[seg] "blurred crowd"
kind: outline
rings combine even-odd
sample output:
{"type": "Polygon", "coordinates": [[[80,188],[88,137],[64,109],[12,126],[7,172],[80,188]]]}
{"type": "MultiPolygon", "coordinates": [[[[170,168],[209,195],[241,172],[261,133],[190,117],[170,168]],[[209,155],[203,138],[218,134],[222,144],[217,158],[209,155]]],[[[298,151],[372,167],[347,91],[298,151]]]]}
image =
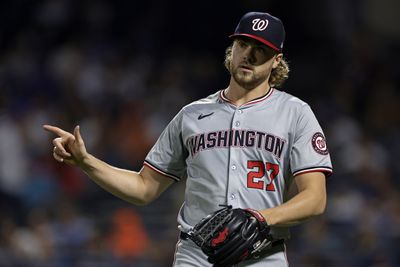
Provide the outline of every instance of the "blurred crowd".
{"type": "Polygon", "coordinates": [[[400,69],[397,64],[400,60],[400,3],[395,0],[362,0],[288,1],[229,1],[193,3],[190,7],[183,1],[150,1],[146,3],[130,1],[17,0],[0,2],[0,177],[0,267],[32,267],[149,266],[160,267],[171,266],[178,235],[176,216],[183,199],[184,181],[175,184],[153,203],[145,207],[132,206],[104,191],[88,179],[80,170],[55,162],[52,157],[52,135],[43,131],[42,124],[52,124],[69,131],[79,124],[89,152],[113,165],[139,171],[148,151],[168,122],[185,104],[221,89],[227,85],[229,76],[223,66],[224,49],[230,44],[229,36],[243,12],[256,10],[267,11],[281,18],[286,26],[287,38],[284,53],[291,67],[290,77],[282,89],[301,98],[311,105],[325,131],[334,167],[334,175],[328,179],[328,206],[325,214],[292,229],[292,239],[287,242],[290,266],[400,266],[400,163],[400,69]]]}

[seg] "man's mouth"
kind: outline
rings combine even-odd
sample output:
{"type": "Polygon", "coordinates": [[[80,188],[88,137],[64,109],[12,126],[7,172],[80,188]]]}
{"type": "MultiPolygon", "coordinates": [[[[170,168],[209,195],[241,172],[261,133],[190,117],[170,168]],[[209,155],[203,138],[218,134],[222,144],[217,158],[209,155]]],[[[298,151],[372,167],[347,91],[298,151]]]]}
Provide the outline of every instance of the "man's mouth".
{"type": "Polygon", "coordinates": [[[240,65],[239,67],[243,70],[245,71],[252,72],[253,70],[253,68],[247,65],[240,65]]]}

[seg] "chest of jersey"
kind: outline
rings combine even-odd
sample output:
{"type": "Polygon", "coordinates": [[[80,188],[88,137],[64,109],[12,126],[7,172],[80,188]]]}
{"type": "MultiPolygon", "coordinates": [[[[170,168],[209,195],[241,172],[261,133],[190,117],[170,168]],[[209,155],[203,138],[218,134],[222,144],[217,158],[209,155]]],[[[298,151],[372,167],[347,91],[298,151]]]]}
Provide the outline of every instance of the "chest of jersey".
{"type": "MultiPolygon", "coordinates": [[[[199,108],[188,114],[183,123],[182,138],[188,152],[187,165],[188,180],[187,185],[192,191],[205,190],[215,198],[222,197],[220,203],[227,203],[237,206],[247,206],[254,202],[256,206],[275,206],[282,202],[283,194],[285,190],[285,174],[289,173],[288,161],[286,160],[289,149],[290,128],[291,122],[282,120],[284,115],[272,105],[268,106],[259,104],[250,106],[245,106],[237,108],[229,104],[216,103],[211,105],[206,105],[204,109],[199,108]]],[[[205,191],[200,191],[196,193],[202,195],[205,191]]]]}
{"type": "Polygon", "coordinates": [[[287,148],[289,139],[291,122],[281,118],[282,114],[272,106],[271,107],[259,106],[253,106],[237,108],[227,104],[223,105],[210,105],[207,110],[200,110],[189,115],[189,117],[183,128],[183,137],[184,143],[191,157],[195,158],[204,151],[223,149],[237,149],[244,153],[263,154],[270,154],[278,160],[282,158],[284,152],[287,148]]]}

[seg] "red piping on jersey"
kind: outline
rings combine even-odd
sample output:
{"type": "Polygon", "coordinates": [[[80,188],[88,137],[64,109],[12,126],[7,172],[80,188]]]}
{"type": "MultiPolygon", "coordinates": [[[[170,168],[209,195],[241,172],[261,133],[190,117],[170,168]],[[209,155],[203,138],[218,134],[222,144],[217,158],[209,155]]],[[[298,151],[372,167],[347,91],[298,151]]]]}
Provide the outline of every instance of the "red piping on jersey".
{"type": "Polygon", "coordinates": [[[317,172],[321,172],[325,173],[327,177],[331,175],[333,172],[331,169],[327,168],[316,168],[314,169],[307,169],[303,170],[293,173],[293,176],[295,176],[306,173],[317,172]]]}
{"type": "MultiPolygon", "coordinates": [[[[250,105],[253,104],[264,101],[265,100],[271,96],[274,90],[275,89],[271,87],[268,93],[264,96],[263,97],[252,100],[246,103],[241,105],[242,106],[250,105]]],[[[226,97],[223,89],[222,91],[221,89],[220,93],[220,97],[223,101],[227,102],[232,105],[237,106],[227,98],[226,97]]]]}
{"type": "Polygon", "coordinates": [[[153,166],[146,162],[145,162],[142,164],[150,168],[156,172],[163,175],[176,181],[181,181],[178,178],[159,169],[153,166]]]}

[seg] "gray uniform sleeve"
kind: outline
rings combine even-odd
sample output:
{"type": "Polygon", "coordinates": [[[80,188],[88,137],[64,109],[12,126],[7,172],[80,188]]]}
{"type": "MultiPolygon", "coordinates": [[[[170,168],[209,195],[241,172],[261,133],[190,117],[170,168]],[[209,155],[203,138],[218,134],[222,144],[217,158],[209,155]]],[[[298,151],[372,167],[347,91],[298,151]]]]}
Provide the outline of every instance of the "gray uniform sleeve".
{"type": "Polygon", "coordinates": [[[157,172],[175,180],[178,181],[186,175],[186,158],[188,154],[186,148],[183,143],[182,136],[182,124],[183,110],[181,110],[173,119],[164,130],[146,157],[144,164],[157,172]]]}
{"type": "Polygon", "coordinates": [[[301,108],[296,127],[295,129],[293,146],[291,151],[290,162],[291,169],[293,176],[308,172],[312,172],[319,171],[325,173],[328,177],[332,172],[332,166],[330,157],[323,132],[316,118],[309,105],[305,104],[301,108]]]}

